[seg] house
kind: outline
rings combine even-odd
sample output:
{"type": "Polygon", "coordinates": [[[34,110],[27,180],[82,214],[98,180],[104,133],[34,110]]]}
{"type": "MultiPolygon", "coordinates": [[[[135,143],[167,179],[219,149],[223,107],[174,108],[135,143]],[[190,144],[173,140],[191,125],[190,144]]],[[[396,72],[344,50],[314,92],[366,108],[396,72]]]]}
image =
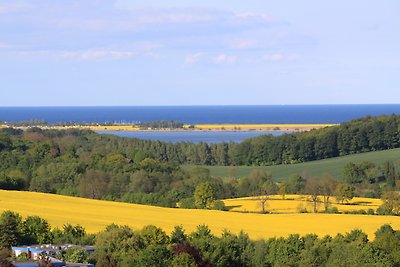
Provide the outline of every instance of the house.
{"type": "Polygon", "coordinates": [[[52,266],[57,267],[94,267],[94,264],[76,263],[71,263],[60,260],[56,258],[57,255],[61,255],[63,251],[66,251],[70,249],[80,249],[84,250],[89,253],[94,252],[95,246],[82,246],[67,244],[62,245],[47,244],[37,245],[17,247],[12,247],[12,251],[16,258],[22,254],[26,254],[27,260],[19,261],[14,261],[13,264],[17,267],[38,267],[38,262],[37,262],[42,254],[46,255],[51,262],[52,266]]]}

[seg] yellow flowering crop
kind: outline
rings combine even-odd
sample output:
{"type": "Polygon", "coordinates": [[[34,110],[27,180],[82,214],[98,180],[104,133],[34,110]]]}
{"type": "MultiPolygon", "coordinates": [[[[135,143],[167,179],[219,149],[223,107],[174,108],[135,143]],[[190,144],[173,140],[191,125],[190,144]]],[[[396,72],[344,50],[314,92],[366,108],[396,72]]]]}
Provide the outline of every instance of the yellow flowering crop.
{"type": "Polygon", "coordinates": [[[32,215],[37,215],[48,220],[52,227],[60,227],[67,223],[83,225],[87,231],[92,233],[100,231],[107,225],[112,223],[131,226],[135,229],[139,229],[146,225],[152,224],[160,227],[169,233],[175,225],[181,225],[189,232],[193,231],[198,224],[207,224],[214,234],[220,234],[224,228],[234,233],[238,233],[241,229],[254,239],[278,236],[287,236],[292,233],[304,234],[315,233],[321,236],[328,234],[333,235],[348,232],[356,228],[362,229],[372,238],[375,231],[383,224],[391,224],[394,229],[400,229],[400,217],[333,214],[265,214],[230,212],[203,210],[193,210],[174,208],[165,208],[123,203],[87,199],[49,194],[30,192],[0,190],[0,211],[11,210],[19,213],[23,216],[32,215]]]}

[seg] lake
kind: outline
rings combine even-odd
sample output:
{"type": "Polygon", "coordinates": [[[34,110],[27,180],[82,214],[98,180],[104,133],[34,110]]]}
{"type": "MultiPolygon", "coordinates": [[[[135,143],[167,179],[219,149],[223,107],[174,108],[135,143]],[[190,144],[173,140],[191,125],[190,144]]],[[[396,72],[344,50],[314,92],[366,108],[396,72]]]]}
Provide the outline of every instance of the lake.
{"type": "Polygon", "coordinates": [[[271,134],[275,136],[281,135],[284,133],[276,132],[231,132],[227,131],[215,132],[205,131],[207,132],[195,131],[97,131],[97,133],[106,134],[111,134],[116,135],[122,137],[135,138],[145,140],[159,140],[159,141],[175,143],[180,142],[187,142],[198,143],[203,142],[211,144],[213,143],[228,142],[233,142],[238,143],[246,139],[258,136],[260,135],[271,134]]]}

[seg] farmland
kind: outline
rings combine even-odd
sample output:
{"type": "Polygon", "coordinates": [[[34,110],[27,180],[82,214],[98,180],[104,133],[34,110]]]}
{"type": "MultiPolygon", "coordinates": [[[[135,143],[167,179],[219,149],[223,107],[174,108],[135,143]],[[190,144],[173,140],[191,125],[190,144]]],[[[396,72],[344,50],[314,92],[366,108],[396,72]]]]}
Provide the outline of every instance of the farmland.
{"type": "MultiPolygon", "coordinates": [[[[311,213],[312,208],[311,206],[310,197],[305,195],[286,195],[284,200],[281,195],[274,195],[268,197],[266,204],[266,211],[274,213],[297,213],[301,210],[306,210],[311,213]]],[[[382,203],[381,199],[355,197],[350,201],[342,204],[335,202],[334,198],[331,198],[330,203],[330,207],[336,207],[339,212],[366,210],[371,209],[375,211],[382,203]]],[[[224,200],[225,205],[232,211],[249,212],[261,212],[260,197],[246,197],[242,198],[237,198],[224,200]]],[[[322,198],[320,196],[319,201],[320,210],[323,210],[322,198]]]]}
{"type": "Polygon", "coordinates": [[[287,236],[292,233],[306,234],[313,233],[323,236],[327,234],[333,235],[348,232],[356,228],[362,229],[372,238],[375,231],[383,224],[390,224],[394,228],[400,228],[400,217],[338,214],[267,214],[245,213],[204,210],[191,210],[156,207],[141,205],[95,200],[40,193],[15,191],[8,191],[0,190],[0,212],[7,210],[12,210],[24,216],[37,215],[48,220],[53,227],[62,227],[65,223],[79,224],[86,228],[88,232],[98,232],[111,223],[130,226],[135,229],[139,229],[146,225],[152,224],[160,227],[169,232],[177,225],[181,225],[189,232],[193,231],[197,225],[204,224],[208,225],[215,234],[220,234],[224,228],[236,233],[243,229],[252,239],[265,238],[276,236],[287,236]]]}
{"type": "MultiPolygon", "coordinates": [[[[315,176],[329,174],[340,179],[343,178],[343,166],[348,162],[358,163],[364,161],[368,161],[379,165],[386,161],[394,161],[397,166],[400,166],[400,148],[388,150],[369,152],[345,156],[322,160],[308,162],[304,163],[270,166],[203,166],[210,170],[212,176],[225,177],[231,177],[233,176],[237,178],[247,176],[252,170],[263,170],[270,171],[276,180],[285,180],[291,175],[295,173],[302,175],[305,174],[311,176],[315,176]]],[[[188,165],[183,166],[186,170],[190,170],[194,168],[194,166],[188,165]]]]}

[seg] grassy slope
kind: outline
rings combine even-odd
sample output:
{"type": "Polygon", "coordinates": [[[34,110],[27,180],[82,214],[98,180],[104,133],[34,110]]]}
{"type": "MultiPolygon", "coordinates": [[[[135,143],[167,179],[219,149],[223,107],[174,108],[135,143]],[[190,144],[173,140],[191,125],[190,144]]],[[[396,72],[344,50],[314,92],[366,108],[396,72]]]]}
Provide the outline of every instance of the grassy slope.
{"type": "Polygon", "coordinates": [[[372,238],[375,231],[382,225],[387,223],[396,229],[400,229],[400,217],[386,216],[381,216],[317,214],[264,214],[228,212],[204,210],[191,210],[167,208],[86,199],[39,193],[29,192],[8,191],[0,190],[0,212],[7,210],[12,210],[19,213],[23,216],[36,215],[46,218],[53,227],[62,227],[64,223],[79,224],[84,226],[88,232],[96,232],[102,230],[107,225],[113,223],[130,226],[137,230],[146,225],[151,224],[161,227],[169,233],[175,225],[181,225],[189,232],[193,231],[198,224],[207,224],[215,234],[220,234],[224,228],[236,233],[243,229],[253,239],[277,236],[286,236],[292,233],[306,234],[315,233],[321,236],[327,234],[334,235],[338,233],[344,233],[356,228],[362,229],[372,238]]]}
{"type": "MultiPolygon", "coordinates": [[[[242,177],[248,175],[253,169],[258,169],[270,171],[275,179],[279,180],[283,180],[290,176],[292,173],[305,174],[312,176],[327,174],[329,174],[342,179],[343,167],[347,162],[358,162],[367,161],[372,162],[378,165],[388,160],[394,161],[398,168],[400,167],[400,149],[392,149],[390,150],[370,152],[334,158],[290,165],[264,166],[204,166],[211,171],[211,176],[227,177],[231,176],[230,174],[235,173],[235,177],[242,177]]],[[[190,165],[191,166],[184,166],[184,169],[189,170],[195,167],[190,165]]]]}

